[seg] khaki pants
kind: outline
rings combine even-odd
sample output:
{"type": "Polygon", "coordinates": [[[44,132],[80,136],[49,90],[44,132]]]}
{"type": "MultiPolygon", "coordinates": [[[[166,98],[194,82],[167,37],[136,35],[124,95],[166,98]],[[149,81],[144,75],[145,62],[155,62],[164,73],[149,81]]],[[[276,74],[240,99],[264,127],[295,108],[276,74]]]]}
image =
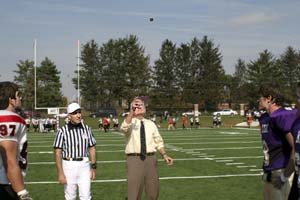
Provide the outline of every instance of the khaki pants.
{"type": "Polygon", "coordinates": [[[157,162],[155,154],[150,156],[149,157],[148,155],[144,161],[140,160],[140,156],[127,156],[127,174],[128,196],[128,200],[141,200],[142,195],[145,185],[145,189],[147,200],[156,200],[158,199],[159,189],[159,180],[157,170],[157,162]]]}
{"type": "MultiPolygon", "coordinates": [[[[271,182],[264,180],[263,199],[266,200],[287,200],[289,196],[289,195],[292,185],[294,173],[293,173],[281,188],[281,189],[274,188],[274,187],[271,182]]],[[[272,171],[272,177],[276,176],[280,176],[281,173],[283,173],[283,170],[276,170],[272,171]]]]}

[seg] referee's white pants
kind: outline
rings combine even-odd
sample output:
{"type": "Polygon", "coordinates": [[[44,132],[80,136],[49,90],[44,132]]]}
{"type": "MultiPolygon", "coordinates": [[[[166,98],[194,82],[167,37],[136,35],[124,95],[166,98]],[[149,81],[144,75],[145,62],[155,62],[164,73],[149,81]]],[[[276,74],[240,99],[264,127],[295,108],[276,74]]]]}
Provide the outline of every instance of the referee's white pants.
{"type": "Polygon", "coordinates": [[[75,200],[77,195],[77,185],[78,187],[80,200],[91,200],[91,181],[90,176],[91,176],[89,160],[89,159],[85,157],[83,161],[69,161],[63,160],[63,168],[65,176],[66,176],[67,184],[64,185],[65,199],[68,200],[75,200]]]}

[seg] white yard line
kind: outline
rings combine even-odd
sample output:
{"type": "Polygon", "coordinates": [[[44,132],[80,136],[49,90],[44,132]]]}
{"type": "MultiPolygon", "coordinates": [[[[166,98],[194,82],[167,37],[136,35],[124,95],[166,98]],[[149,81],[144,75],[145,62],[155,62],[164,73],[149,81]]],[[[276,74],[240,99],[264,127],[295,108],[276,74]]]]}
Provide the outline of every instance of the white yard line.
{"type": "Polygon", "coordinates": [[[241,165],[245,163],[226,163],[225,165],[231,166],[234,165],[241,165]]]}
{"type": "Polygon", "coordinates": [[[216,160],[216,162],[221,162],[219,163],[226,162],[233,162],[233,160],[216,160]]]}
{"type": "MultiPolygon", "coordinates": [[[[261,174],[227,174],[223,175],[205,176],[190,176],[172,177],[161,177],[158,179],[163,180],[168,180],[185,179],[207,179],[218,178],[222,178],[241,177],[250,177],[261,176],[261,174]]],[[[106,180],[95,180],[91,182],[96,183],[106,183],[121,182],[125,182],[128,180],[126,179],[108,179],[106,180]]],[[[56,181],[37,181],[33,182],[25,182],[25,184],[58,184],[58,182],[56,181]]]]}
{"type": "Polygon", "coordinates": [[[258,166],[254,165],[250,165],[246,166],[237,166],[237,168],[256,168],[258,166]]]}

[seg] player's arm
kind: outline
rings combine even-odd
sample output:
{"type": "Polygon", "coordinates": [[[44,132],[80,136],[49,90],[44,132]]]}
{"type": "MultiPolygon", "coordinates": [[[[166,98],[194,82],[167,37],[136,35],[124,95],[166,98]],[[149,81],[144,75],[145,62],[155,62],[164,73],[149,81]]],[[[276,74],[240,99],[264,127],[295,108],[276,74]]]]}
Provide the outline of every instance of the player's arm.
{"type": "Polygon", "coordinates": [[[291,132],[289,132],[286,136],[286,140],[287,140],[291,148],[291,151],[289,163],[287,165],[284,171],[284,175],[285,177],[289,177],[294,171],[295,169],[295,151],[294,140],[293,136],[291,132]]]}
{"type": "Polygon", "coordinates": [[[272,179],[272,183],[275,188],[280,189],[286,183],[293,172],[294,172],[295,168],[295,162],[294,155],[295,151],[294,146],[294,142],[293,137],[291,132],[289,132],[289,133],[285,135],[285,137],[287,141],[291,148],[290,160],[289,161],[283,172],[283,173],[279,174],[281,175],[273,178],[272,179]]]}
{"type": "Polygon", "coordinates": [[[97,147],[93,146],[89,148],[90,159],[91,163],[91,180],[95,180],[96,178],[96,171],[97,167],[96,158],[96,148],[97,147]]]}
{"type": "Polygon", "coordinates": [[[17,142],[16,141],[12,141],[8,140],[6,141],[2,141],[0,144],[1,154],[4,159],[6,166],[5,165],[6,168],[7,176],[11,184],[13,189],[17,192],[21,191],[25,189],[25,187],[22,174],[17,160],[18,150],[17,142]]]}
{"type": "Polygon", "coordinates": [[[63,170],[62,163],[62,149],[56,148],[55,151],[55,159],[56,165],[58,176],[58,180],[60,184],[65,184],[67,183],[65,175],[63,170]]]}

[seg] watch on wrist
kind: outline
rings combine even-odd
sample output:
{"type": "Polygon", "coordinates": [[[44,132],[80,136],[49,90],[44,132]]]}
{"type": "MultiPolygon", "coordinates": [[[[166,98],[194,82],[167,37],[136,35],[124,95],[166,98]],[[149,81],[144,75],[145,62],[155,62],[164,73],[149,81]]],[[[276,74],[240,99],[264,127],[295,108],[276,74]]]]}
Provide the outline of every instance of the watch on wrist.
{"type": "Polygon", "coordinates": [[[97,164],[96,163],[92,163],[91,166],[92,169],[97,169],[97,164]]]}

